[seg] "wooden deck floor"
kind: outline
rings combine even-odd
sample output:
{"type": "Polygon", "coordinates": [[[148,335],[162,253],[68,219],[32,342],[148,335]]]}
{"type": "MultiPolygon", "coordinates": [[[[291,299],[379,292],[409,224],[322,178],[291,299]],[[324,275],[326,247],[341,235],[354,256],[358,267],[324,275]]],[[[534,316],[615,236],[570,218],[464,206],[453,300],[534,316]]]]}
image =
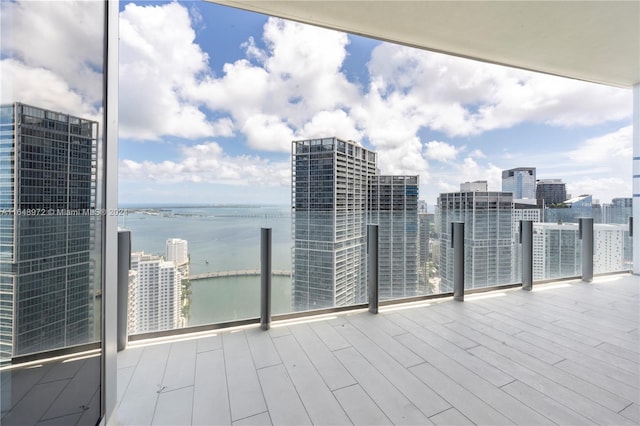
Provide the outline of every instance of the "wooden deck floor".
{"type": "Polygon", "coordinates": [[[196,336],[173,342],[137,342],[118,355],[119,423],[124,425],[253,424],[297,425],[353,424],[524,425],[550,424],[571,425],[595,424],[608,425],[640,424],[640,276],[618,275],[596,278],[593,283],[567,282],[537,286],[532,293],[517,289],[467,296],[464,303],[448,299],[419,304],[388,307],[376,316],[362,311],[314,319],[310,322],[275,326],[264,333],[257,326],[196,336]]]}

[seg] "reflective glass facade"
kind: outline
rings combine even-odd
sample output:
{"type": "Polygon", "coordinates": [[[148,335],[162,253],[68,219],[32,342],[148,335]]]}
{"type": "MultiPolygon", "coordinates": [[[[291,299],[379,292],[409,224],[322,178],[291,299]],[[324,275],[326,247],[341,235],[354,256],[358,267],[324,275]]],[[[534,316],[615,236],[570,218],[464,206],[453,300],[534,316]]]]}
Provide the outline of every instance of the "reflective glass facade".
{"type": "Polygon", "coordinates": [[[513,218],[513,194],[505,192],[459,192],[439,194],[438,203],[438,219],[437,224],[440,234],[440,260],[441,292],[453,291],[453,250],[451,246],[451,222],[465,222],[465,288],[475,288],[514,283],[520,280],[513,268],[514,240],[512,222],[513,218]]]}
{"type": "Polygon", "coordinates": [[[379,296],[380,300],[415,296],[419,294],[418,267],[418,176],[386,176],[376,175],[369,178],[369,222],[378,225],[379,239],[379,296]]]}
{"type": "Polygon", "coordinates": [[[292,148],[292,234],[294,242],[292,264],[292,301],[294,311],[347,305],[364,302],[366,298],[366,226],[368,178],[376,174],[376,154],[350,141],[344,141],[336,138],[293,141],[292,148]]]}
{"type": "Polygon", "coordinates": [[[0,258],[0,281],[3,291],[2,317],[3,321],[2,346],[2,359],[6,360],[16,356],[94,341],[97,332],[94,318],[98,303],[99,281],[96,277],[95,260],[92,251],[95,245],[95,215],[90,214],[96,211],[96,149],[98,126],[97,122],[17,103],[2,106],[2,123],[3,145],[0,162],[8,166],[0,168],[2,186],[2,250],[0,258]]]}

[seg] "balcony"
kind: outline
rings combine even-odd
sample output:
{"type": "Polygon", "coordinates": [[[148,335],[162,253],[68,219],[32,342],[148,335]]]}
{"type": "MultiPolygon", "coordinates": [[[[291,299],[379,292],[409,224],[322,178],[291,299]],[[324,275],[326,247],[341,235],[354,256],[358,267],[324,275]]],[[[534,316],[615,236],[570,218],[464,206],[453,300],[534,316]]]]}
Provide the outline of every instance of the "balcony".
{"type": "Polygon", "coordinates": [[[268,332],[254,326],[132,342],[118,357],[118,422],[123,425],[146,424],[561,424],[639,424],[640,415],[639,277],[620,274],[596,277],[591,284],[575,280],[534,285],[534,291],[528,293],[517,288],[469,295],[463,303],[446,298],[382,307],[378,316],[361,310],[274,322],[268,332]]]}

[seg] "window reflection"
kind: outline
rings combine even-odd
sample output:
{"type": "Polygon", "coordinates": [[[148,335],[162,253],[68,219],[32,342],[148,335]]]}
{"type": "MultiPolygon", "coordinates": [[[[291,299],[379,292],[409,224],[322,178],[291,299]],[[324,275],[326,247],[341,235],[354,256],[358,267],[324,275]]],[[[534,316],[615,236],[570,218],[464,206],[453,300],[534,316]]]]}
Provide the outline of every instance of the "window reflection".
{"type": "Polygon", "coordinates": [[[0,3],[0,72],[2,76],[0,95],[0,356],[2,424],[32,424],[53,419],[66,424],[95,424],[100,417],[101,265],[102,229],[102,173],[98,168],[100,163],[103,106],[104,2],[67,1],[45,2],[16,1],[0,3]],[[59,355],[94,350],[81,359],[59,359],[59,355]]]}

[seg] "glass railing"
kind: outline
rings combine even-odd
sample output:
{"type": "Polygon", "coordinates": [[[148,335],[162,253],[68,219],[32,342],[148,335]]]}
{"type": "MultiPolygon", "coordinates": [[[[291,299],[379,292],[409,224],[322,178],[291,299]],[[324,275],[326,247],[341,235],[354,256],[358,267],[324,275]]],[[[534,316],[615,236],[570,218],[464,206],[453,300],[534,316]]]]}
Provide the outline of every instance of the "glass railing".
{"type": "Polygon", "coordinates": [[[533,223],[533,281],[540,281],[567,278],[580,276],[582,271],[582,263],[581,258],[582,246],[579,234],[579,223],[568,223],[533,223]]]}
{"type": "Polygon", "coordinates": [[[272,312],[276,314],[291,312],[291,212],[289,206],[237,206],[128,207],[123,209],[124,215],[119,218],[119,227],[131,231],[132,251],[132,273],[130,277],[130,315],[128,331],[130,335],[208,324],[230,322],[260,317],[260,227],[272,228],[272,312]],[[171,295],[162,300],[163,295],[171,295]]]}
{"type": "MultiPolygon", "coordinates": [[[[252,320],[260,317],[261,254],[260,228],[272,229],[271,262],[271,314],[275,315],[358,306],[368,303],[368,261],[366,224],[378,225],[378,298],[382,302],[453,293],[453,253],[450,233],[436,233],[436,215],[424,213],[380,212],[334,218],[332,213],[292,212],[290,206],[220,206],[142,207],[128,206],[120,218],[120,226],[131,231],[133,271],[130,276],[129,335],[137,335],[180,328],[252,320]],[[350,238],[331,241],[342,229],[350,238]]],[[[505,212],[481,212],[474,217],[475,223],[465,227],[464,266],[465,291],[521,284],[522,249],[517,224],[501,219],[505,212]]],[[[533,282],[576,277],[582,274],[582,244],[577,223],[533,223],[533,282]]],[[[594,229],[594,274],[624,271],[630,269],[631,245],[627,224],[595,224],[594,229]]]]}
{"type": "Polygon", "coordinates": [[[594,274],[602,274],[627,271],[632,270],[632,248],[633,244],[632,239],[629,234],[629,224],[594,224],[594,260],[593,270],[594,274]]]}

